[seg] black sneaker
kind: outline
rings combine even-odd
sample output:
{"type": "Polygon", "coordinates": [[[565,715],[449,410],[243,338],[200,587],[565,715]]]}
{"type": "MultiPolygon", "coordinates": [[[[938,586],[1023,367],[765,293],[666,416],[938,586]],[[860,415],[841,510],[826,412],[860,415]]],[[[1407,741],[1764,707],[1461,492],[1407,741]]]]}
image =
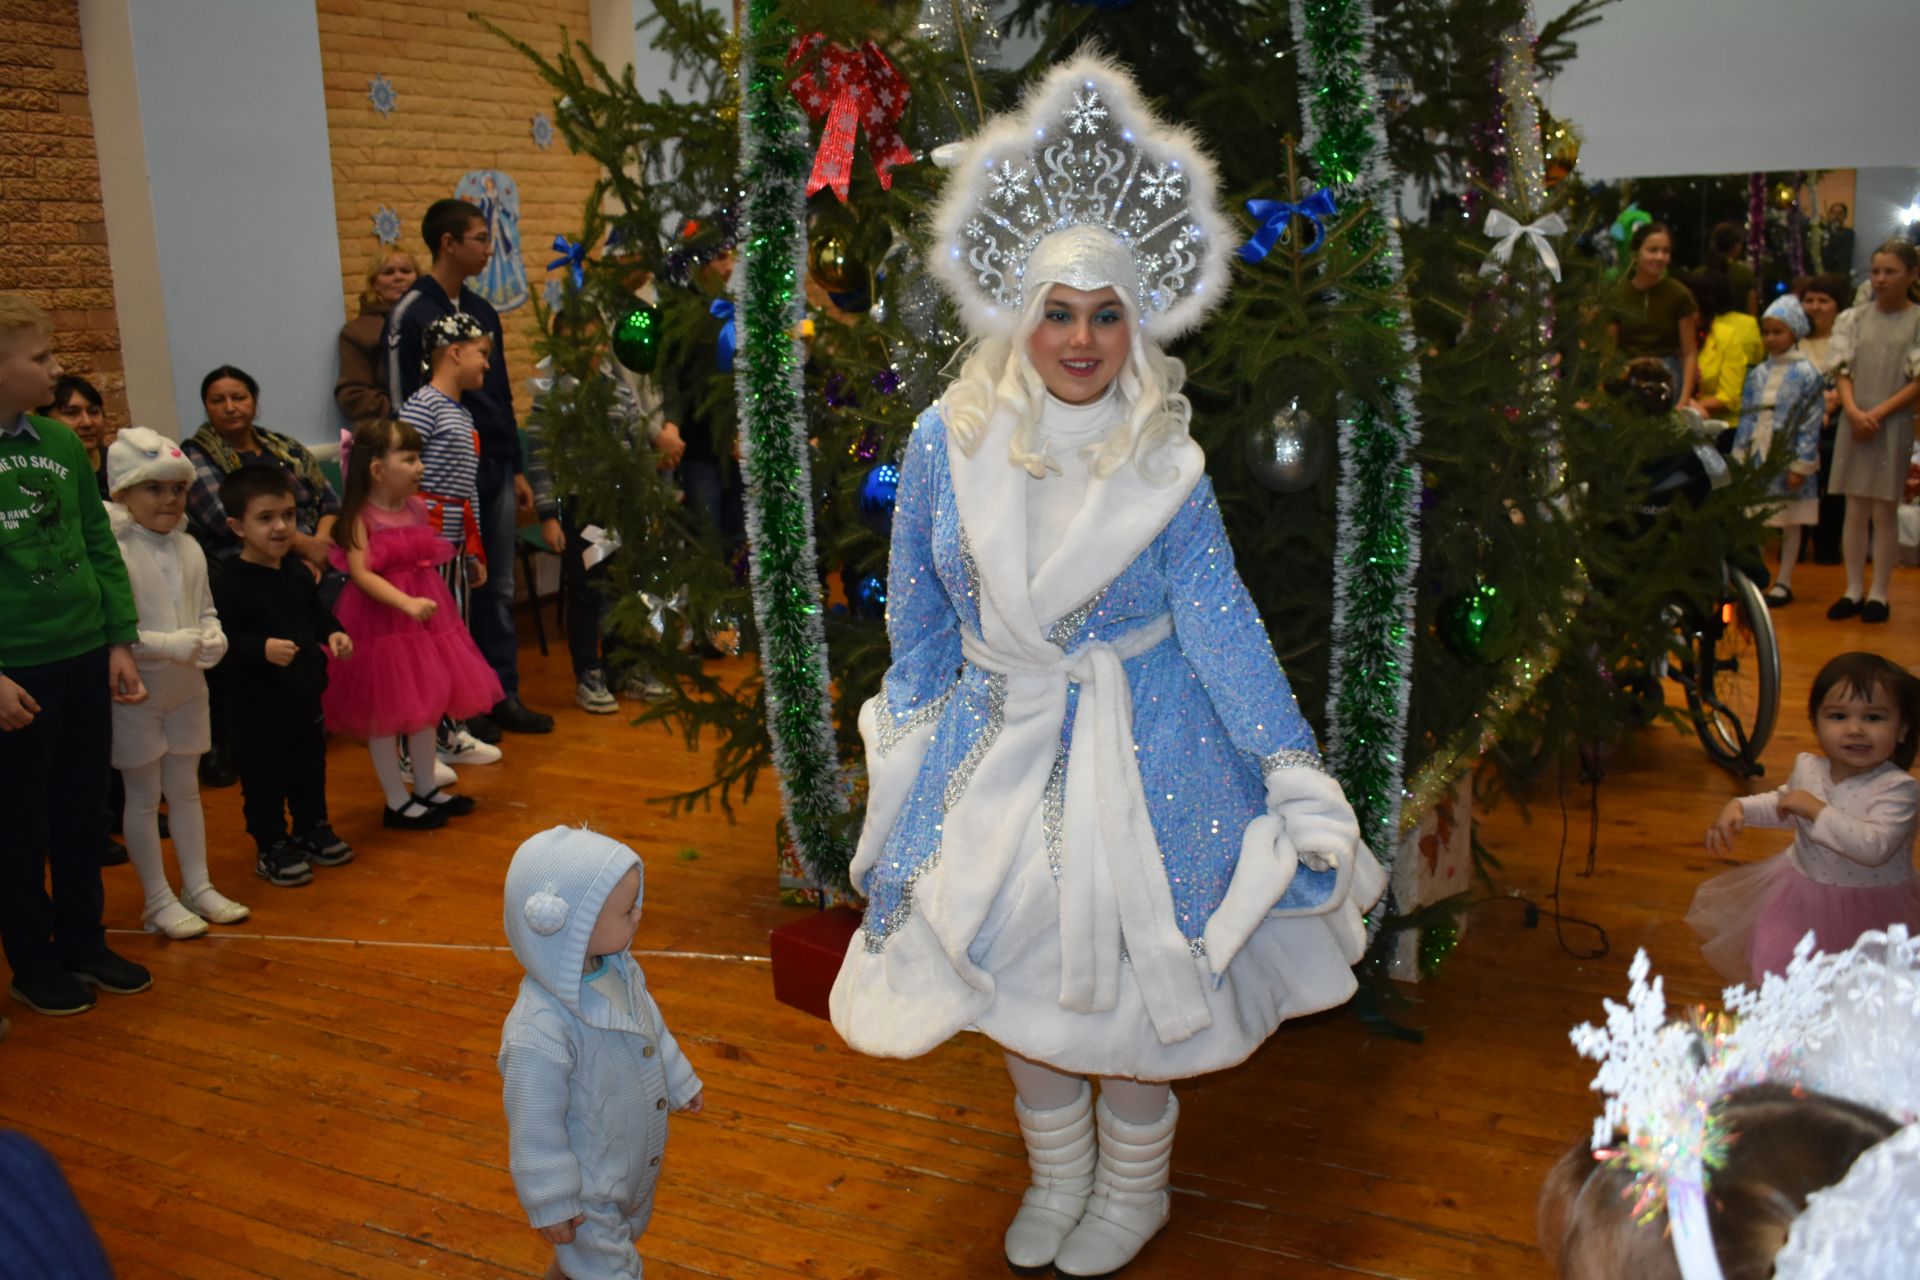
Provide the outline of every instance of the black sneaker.
{"type": "Polygon", "coordinates": [[[415,794],[413,798],[417,802],[452,817],[469,815],[476,807],[476,802],[471,796],[459,795],[438,788],[424,795],[415,794]]]}
{"type": "Polygon", "coordinates": [[[464,722],[466,732],[476,739],[489,745],[497,745],[504,737],[502,727],[486,714],[478,714],[468,717],[464,722]]]}
{"type": "Polygon", "coordinates": [[[336,833],[327,822],[321,822],[297,840],[310,864],[326,867],[338,866],[352,861],[355,855],[354,849],[336,833]]]}
{"type": "Polygon", "coordinates": [[[256,858],[256,875],[270,883],[282,887],[296,887],[309,883],[314,876],[308,861],[305,847],[284,836],[277,839],[266,849],[259,852],[256,858]]]}
{"type": "Polygon", "coordinates": [[[234,785],[238,778],[227,747],[217,746],[202,756],[198,768],[198,777],[202,787],[219,788],[234,785]]]}
{"type": "Polygon", "coordinates": [[[50,1016],[68,1016],[85,1012],[96,1004],[96,998],[83,981],[72,973],[56,971],[32,977],[16,975],[9,988],[9,995],[39,1013],[50,1016]]]}
{"type": "Polygon", "coordinates": [[[101,851],[100,864],[103,868],[128,864],[129,859],[128,851],[123,843],[110,837],[101,851]]]}
{"type": "Polygon", "coordinates": [[[124,958],[103,946],[95,954],[82,962],[70,963],[66,966],[69,973],[80,981],[115,994],[133,994],[145,991],[152,986],[152,977],[147,969],[124,958]]]}
{"type": "MultiPolygon", "coordinates": [[[[525,706],[517,696],[509,696],[494,706],[490,714],[492,721],[505,731],[522,734],[545,734],[551,732],[555,722],[551,716],[533,711],[525,706]]],[[[472,731],[471,720],[468,731],[472,731]]]]}
{"type": "Polygon", "coordinates": [[[426,805],[423,812],[411,815],[408,810],[420,807],[423,803],[413,798],[399,809],[383,808],[383,827],[407,830],[431,830],[447,825],[448,815],[441,806],[426,805]]]}

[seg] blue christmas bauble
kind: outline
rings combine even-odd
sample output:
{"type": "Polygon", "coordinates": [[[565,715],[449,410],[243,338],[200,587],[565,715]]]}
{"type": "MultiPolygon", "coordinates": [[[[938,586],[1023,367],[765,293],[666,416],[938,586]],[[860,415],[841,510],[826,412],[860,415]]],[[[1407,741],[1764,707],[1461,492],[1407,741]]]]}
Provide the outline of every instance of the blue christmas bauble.
{"type": "Polygon", "coordinates": [[[855,616],[870,620],[877,620],[883,617],[886,609],[886,583],[878,575],[868,574],[851,583],[848,592],[851,609],[855,616]]]}
{"type": "Polygon", "coordinates": [[[881,538],[889,538],[900,475],[898,466],[892,463],[882,463],[872,468],[861,481],[857,496],[857,508],[862,521],[881,538]]]}

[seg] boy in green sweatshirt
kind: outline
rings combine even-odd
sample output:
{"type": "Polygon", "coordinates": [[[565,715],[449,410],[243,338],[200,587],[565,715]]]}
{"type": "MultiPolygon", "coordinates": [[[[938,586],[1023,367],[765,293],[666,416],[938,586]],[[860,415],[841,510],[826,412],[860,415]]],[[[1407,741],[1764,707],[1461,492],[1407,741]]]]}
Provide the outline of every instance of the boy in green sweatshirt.
{"type": "Polygon", "coordinates": [[[22,298],[0,295],[0,815],[0,942],[12,974],[9,994],[42,1014],[82,1013],[96,1002],[89,985],[122,994],[145,990],[152,983],[148,972],[105,946],[99,852],[107,840],[112,702],[137,703],[146,697],[132,652],[137,620],[129,580],[81,441],[61,423],[28,412],[48,400],[61,369],[51,351],[51,320],[40,307],[22,298]]]}

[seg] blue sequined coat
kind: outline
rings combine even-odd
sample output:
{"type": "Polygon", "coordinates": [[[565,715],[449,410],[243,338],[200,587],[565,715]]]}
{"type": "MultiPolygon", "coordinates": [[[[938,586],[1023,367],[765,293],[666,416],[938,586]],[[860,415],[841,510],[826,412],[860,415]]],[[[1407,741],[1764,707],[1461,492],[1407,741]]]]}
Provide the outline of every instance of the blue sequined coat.
{"type": "MultiPolygon", "coordinates": [[[[1024,559],[1023,509],[999,510],[1002,495],[1018,491],[1002,442],[991,434],[970,457],[951,449],[937,408],[922,416],[904,459],[894,520],[887,606],[892,662],[880,693],[862,712],[873,795],[854,874],[870,903],[833,995],[835,1024],[857,1049],[888,1056],[913,1056],[970,1026],[1024,1055],[1070,1070],[1163,1079],[1218,1069],[1243,1059],[1285,1018],[1337,1004],[1352,994],[1360,915],[1385,883],[1364,849],[1355,872],[1292,870],[1266,919],[1219,973],[1207,960],[1205,930],[1229,893],[1250,829],[1294,776],[1327,787],[1313,739],[1235,567],[1212,488],[1189,441],[1173,486],[1147,485],[1132,466],[1096,483],[1058,553],[1029,576],[1024,559]],[[1063,844],[1062,799],[1088,665],[1064,682],[1065,707],[1015,725],[1010,707],[1045,702],[1033,678],[983,655],[1005,631],[1000,613],[1029,618],[1063,667],[1105,645],[1122,657],[1134,759],[1164,877],[1164,914],[1196,980],[1172,973],[1173,996],[1192,1016],[1148,1016],[1154,993],[1139,991],[1136,954],[1106,996],[1066,998],[1061,974],[1075,954],[1061,948],[1063,867],[1083,854],[1063,844]]],[[[1138,954],[1147,929],[1126,928],[1138,954]]]]}

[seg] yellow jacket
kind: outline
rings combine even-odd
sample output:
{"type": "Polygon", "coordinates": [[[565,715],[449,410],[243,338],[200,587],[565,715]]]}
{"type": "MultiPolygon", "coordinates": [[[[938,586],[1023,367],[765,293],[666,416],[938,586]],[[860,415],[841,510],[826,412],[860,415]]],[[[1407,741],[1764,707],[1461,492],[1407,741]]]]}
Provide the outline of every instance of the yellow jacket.
{"type": "Polygon", "coordinates": [[[1698,399],[1717,398],[1728,406],[1717,416],[1729,422],[1737,420],[1740,414],[1742,386],[1748,369],[1768,358],[1757,320],[1749,314],[1737,312],[1716,316],[1698,359],[1698,399]]]}

